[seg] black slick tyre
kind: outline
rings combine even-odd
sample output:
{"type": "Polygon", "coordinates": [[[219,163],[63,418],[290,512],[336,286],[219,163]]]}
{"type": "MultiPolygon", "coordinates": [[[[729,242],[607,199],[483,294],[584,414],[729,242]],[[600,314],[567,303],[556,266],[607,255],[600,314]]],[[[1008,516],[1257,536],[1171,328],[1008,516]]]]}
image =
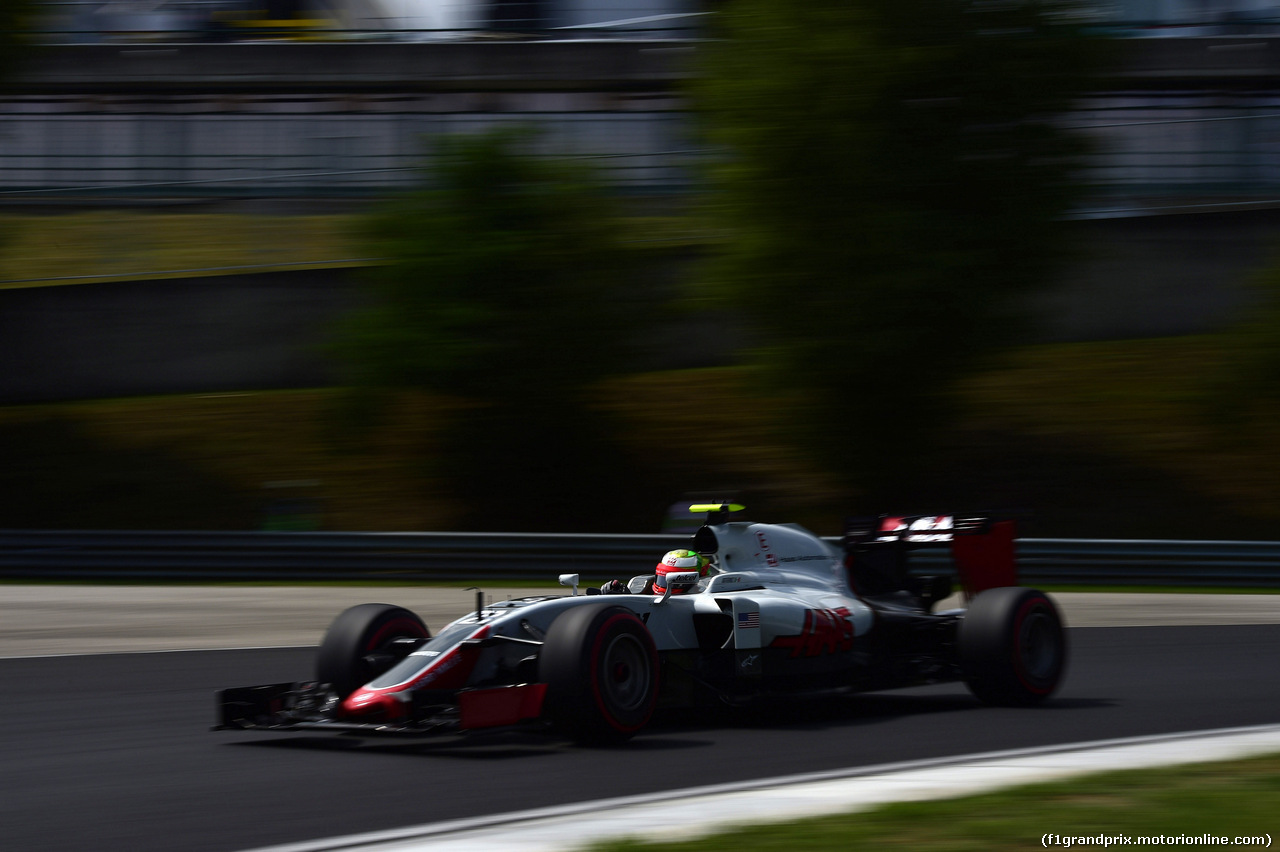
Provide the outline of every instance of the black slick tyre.
{"type": "Polygon", "coordinates": [[[646,726],[658,701],[659,662],[654,642],[643,622],[628,607],[600,604],[572,607],[557,617],[550,627],[538,661],[539,680],[547,686],[543,707],[544,715],[558,731],[581,744],[606,745],[625,741],[646,726]]]}
{"type": "Polygon", "coordinates": [[[974,598],[958,628],[957,650],[966,683],[974,695],[985,703],[1008,706],[1026,706],[1042,702],[1056,691],[1064,674],[1067,660],[1066,635],[1058,609],[1049,597],[1040,591],[1019,587],[1003,587],[983,591],[974,598]]]}
{"type": "Polygon", "coordinates": [[[424,622],[411,611],[394,605],[371,603],[354,606],[340,613],[327,630],[317,656],[316,681],[329,683],[341,699],[387,670],[406,655],[411,646],[397,640],[429,638],[430,634],[424,622]]]}

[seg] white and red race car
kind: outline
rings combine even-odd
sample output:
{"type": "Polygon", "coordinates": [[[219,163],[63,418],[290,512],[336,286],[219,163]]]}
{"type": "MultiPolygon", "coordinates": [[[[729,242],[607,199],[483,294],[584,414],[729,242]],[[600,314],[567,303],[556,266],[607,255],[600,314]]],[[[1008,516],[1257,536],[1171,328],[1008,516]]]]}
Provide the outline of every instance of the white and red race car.
{"type": "Polygon", "coordinates": [[[881,690],[947,681],[963,681],[981,701],[1025,706],[1048,698],[1061,683],[1067,656],[1066,636],[1058,610],[1047,594],[1016,585],[1014,521],[946,515],[887,517],[851,521],[841,548],[796,525],[730,521],[728,515],[742,507],[714,504],[691,507],[708,515],[689,546],[706,568],[666,573],[656,594],[653,575],[634,577],[626,594],[578,593],[578,575],[560,577],[574,592],[484,604],[433,635],[411,611],[389,604],[363,604],[341,612],[322,639],[314,680],[220,690],[217,729],[310,730],[421,735],[519,726],[545,729],[584,743],[615,743],[642,731],[657,708],[711,702],[741,703],[762,697],[881,690]],[[951,576],[914,576],[907,567],[908,552],[923,546],[947,546],[968,606],[935,612],[936,603],[952,594],[951,576]]]}

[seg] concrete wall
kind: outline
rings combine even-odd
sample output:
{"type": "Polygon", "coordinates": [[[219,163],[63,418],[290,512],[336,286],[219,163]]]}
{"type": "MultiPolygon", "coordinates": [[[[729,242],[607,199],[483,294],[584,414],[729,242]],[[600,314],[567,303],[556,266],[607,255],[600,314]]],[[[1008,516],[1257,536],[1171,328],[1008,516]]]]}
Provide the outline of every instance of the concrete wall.
{"type": "Polygon", "coordinates": [[[1261,209],[1232,212],[1180,214],[1072,222],[1078,255],[1059,284],[1035,300],[1043,340],[1111,339],[1196,333],[1218,328],[1241,316],[1258,296],[1250,290],[1250,282],[1260,269],[1280,260],[1280,209],[1261,209]]]}
{"type": "MultiPolygon", "coordinates": [[[[337,367],[320,348],[336,320],[361,301],[353,270],[316,270],[196,279],[95,284],[0,291],[0,402],[8,402],[325,385],[337,380],[337,367]]],[[[1223,214],[1149,217],[1072,223],[1082,254],[1057,286],[1036,299],[1043,340],[1074,340],[1181,334],[1215,329],[1243,314],[1252,299],[1246,282],[1280,247],[1280,211],[1265,210],[1223,214]]],[[[725,362],[737,338],[733,328],[716,319],[702,321],[681,338],[705,341],[704,349],[682,353],[683,362],[672,362],[669,352],[656,352],[651,367],[668,368],[725,362]]]]}
{"type": "Polygon", "coordinates": [[[641,41],[474,41],[417,43],[391,42],[326,42],[205,44],[65,45],[36,52],[13,88],[19,94],[71,94],[116,92],[134,95],[152,95],[164,92],[354,92],[620,90],[669,86],[687,77],[694,48],[687,42],[641,41]]]}
{"type": "Polygon", "coordinates": [[[12,402],[323,385],[334,381],[332,365],[320,349],[333,322],[357,302],[349,270],[314,270],[301,272],[0,290],[0,401],[12,402]]]}
{"type": "MultiPolygon", "coordinates": [[[[477,91],[529,91],[671,87],[691,76],[697,42],[686,39],[500,40],[440,42],[357,42],[110,44],[63,45],[44,49],[34,55],[14,88],[19,94],[107,92],[146,94],[179,91],[477,91]]],[[[1126,88],[1257,87],[1280,79],[1280,37],[1266,35],[1122,40],[1116,44],[1114,67],[1107,76],[1126,88]]]]}
{"type": "MultiPolygon", "coordinates": [[[[517,42],[70,45],[42,51],[0,103],[0,203],[82,194],[157,195],[196,197],[272,194],[276,197],[373,195],[405,184],[431,135],[515,123],[543,128],[545,151],[590,157],[622,187],[654,194],[684,191],[696,180],[696,167],[714,155],[689,121],[682,83],[693,73],[696,45],[686,41],[520,41],[517,42]]],[[[1099,189],[1093,206],[1145,206],[1153,196],[1280,197],[1280,38],[1133,39],[1119,44],[1113,84],[1080,101],[1064,120],[1097,142],[1087,179],[1099,189]]]]}
{"type": "Polygon", "coordinates": [[[494,43],[386,44],[331,43],[144,46],[80,45],[42,51],[13,90],[0,99],[0,204],[92,194],[216,197],[270,194],[276,197],[371,195],[408,184],[431,136],[513,124],[539,126],[545,151],[590,157],[621,186],[660,192],[687,185],[693,157],[685,106],[675,89],[693,48],[678,43],[498,42],[494,43]]]}

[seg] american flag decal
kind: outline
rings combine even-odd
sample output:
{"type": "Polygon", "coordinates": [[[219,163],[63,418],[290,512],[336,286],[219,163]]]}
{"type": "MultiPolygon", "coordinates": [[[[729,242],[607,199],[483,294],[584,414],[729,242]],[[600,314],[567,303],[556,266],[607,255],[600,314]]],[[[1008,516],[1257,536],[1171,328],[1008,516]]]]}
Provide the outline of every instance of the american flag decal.
{"type": "Polygon", "coordinates": [[[751,628],[760,628],[760,615],[759,611],[751,611],[749,612],[740,612],[737,616],[738,629],[751,628]]]}

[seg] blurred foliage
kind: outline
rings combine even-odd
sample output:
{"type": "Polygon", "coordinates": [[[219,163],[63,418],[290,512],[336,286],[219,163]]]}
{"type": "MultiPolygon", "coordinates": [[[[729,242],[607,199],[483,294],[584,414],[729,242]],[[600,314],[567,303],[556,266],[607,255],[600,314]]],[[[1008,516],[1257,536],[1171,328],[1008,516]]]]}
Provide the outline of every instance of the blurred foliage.
{"type": "Polygon", "coordinates": [[[371,245],[367,254],[387,261],[369,272],[378,302],[351,323],[345,345],[361,384],[425,388],[438,392],[535,403],[551,398],[557,404],[576,398],[584,387],[622,367],[631,340],[633,280],[619,218],[603,185],[578,165],[517,152],[525,134],[506,132],[445,138],[438,143],[423,189],[395,200],[371,219],[367,232],[371,245]]]}
{"type": "MultiPolygon", "coordinates": [[[[29,36],[37,11],[37,0],[0,0],[0,93],[9,89],[12,79],[33,47],[29,36]]],[[[12,229],[0,220],[0,248],[12,240],[12,229]]]]}
{"type": "Polygon", "coordinates": [[[1051,121],[1088,82],[1105,55],[1099,43],[1061,22],[1068,3],[957,3],[952,0],[821,0],[798,5],[780,0],[730,0],[717,17],[722,38],[708,46],[694,93],[710,136],[729,153],[714,174],[713,212],[728,230],[727,248],[713,271],[712,297],[729,299],[749,316],[758,346],[752,358],[769,369],[776,392],[774,404],[789,408],[797,435],[821,462],[884,502],[947,418],[951,389],[957,378],[983,365],[985,356],[1018,338],[1020,300],[1056,268],[1065,251],[1059,221],[1078,190],[1072,179],[1086,148],[1051,121]]]}
{"type": "Polygon", "coordinates": [[[43,5],[36,0],[0,0],[0,90],[7,88],[9,82],[33,47],[32,35],[37,17],[43,5]]]}
{"type": "Polygon", "coordinates": [[[369,254],[388,261],[370,271],[374,303],[346,325],[337,348],[352,367],[351,384],[363,392],[354,398],[359,407],[373,406],[380,388],[416,388],[446,395],[459,402],[444,433],[436,476],[481,517],[499,503],[516,524],[537,528],[581,515],[580,506],[610,497],[591,512],[626,514],[628,497],[639,498],[643,489],[605,411],[588,403],[592,387],[604,377],[632,370],[642,308],[641,271],[606,186],[582,164],[528,154],[531,133],[502,131],[442,139],[433,153],[424,188],[396,200],[371,220],[369,254]]]}

